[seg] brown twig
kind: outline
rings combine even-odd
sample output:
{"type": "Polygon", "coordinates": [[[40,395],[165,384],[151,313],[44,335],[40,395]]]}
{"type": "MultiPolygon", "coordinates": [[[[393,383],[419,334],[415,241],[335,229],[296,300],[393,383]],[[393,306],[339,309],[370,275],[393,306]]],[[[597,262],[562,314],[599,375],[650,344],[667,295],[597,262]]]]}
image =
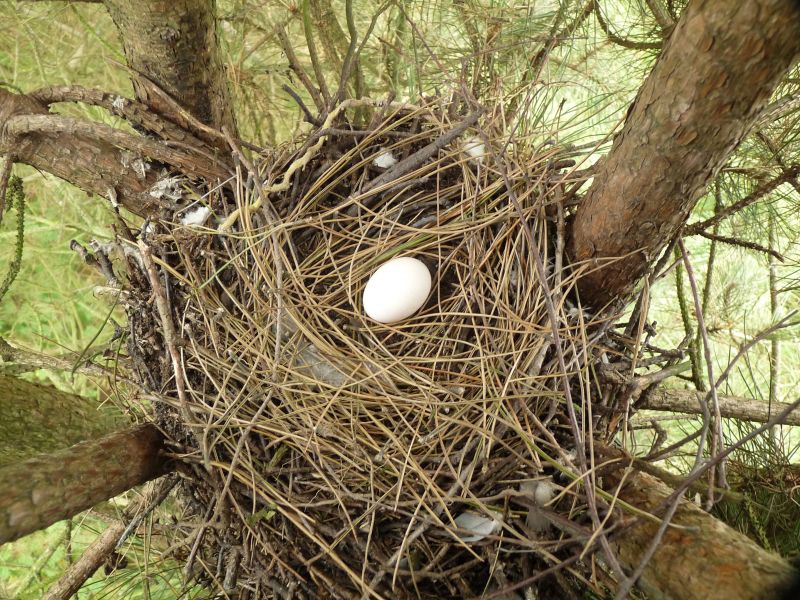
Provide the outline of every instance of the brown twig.
{"type": "Polygon", "coordinates": [[[688,347],[688,351],[691,367],[691,375],[692,381],[696,389],[705,391],[706,387],[701,372],[701,360],[697,349],[699,344],[697,336],[692,323],[691,316],[685,290],[684,279],[684,270],[681,260],[681,254],[678,248],[675,248],[675,254],[678,259],[678,263],[675,270],[675,284],[677,300],[681,318],[688,347]]]}
{"type": "Polygon", "coordinates": [[[781,262],[785,262],[785,257],[780,253],[770,248],[756,243],[707,232],[698,232],[697,235],[705,238],[714,241],[730,245],[737,246],[763,253],[767,254],[781,262]]]}
{"type": "Polygon", "coordinates": [[[796,164],[789,167],[787,167],[781,175],[769,181],[764,183],[751,193],[739,201],[728,207],[721,210],[712,217],[703,221],[690,224],[683,229],[683,236],[696,235],[752,204],[771,192],[784,183],[790,182],[796,179],[800,173],[800,164],[796,164]]]}
{"type": "MultiPolygon", "coordinates": [[[[445,147],[471,127],[475,125],[484,111],[480,109],[471,113],[461,122],[453,128],[449,130],[432,142],[408,156],[383,173],[366,183],[361,190],[363,194],[392,182],[420,166],[437,152],[445,147]]],[[[368,208],[377,202],[377,196],[363,200],[362,204],[368,208]]],[[[357,211],[358,205],[354,205],[348,212],[352,217],[357,211]]]]}
{"type": "Polygon", "coordinates": [[[171,315],[171,311],[152,258],[150,247],[140,239],[137,243],[139,248],[144,266],[148,276],[158,312],[162,323],[163,338],[172,362],[176,388],[184,421],[188,428],[193,422],[187,396],[186,396],[182,362],[178,347],[178,338],[171,315]]]}
{"type": "Polygon", "coordinates": [[[352,0],[345,0],[345,15],[350,39],[347,51],[344,59],[340,76],[339,87],[335,96],[337,104],[342,102],[346,95],[346,86],[351,74],[353,62],[357,57],[356,50],[358,39],[353,13],[352,0]]]}
{"type": "Polygon", "coordinates": [[[281,87],[285,92],[291,96],[303,113],[307,122],[317,127],[321,125],[320,121],[310,111],[302,99],[291,87],[284,83],[281,87]]]}
{"type": "MultiPolygon", "coordinates": [[[[283,27],[279,25],[275,30],[282,49],[286,55],[291,69],[297,76],[310,95],[319,113],[322,113],[326,111],[325,103],[321,95],[319,90],[310,79],[299,61],[297,56],[294,51],[292,43],[283,27]]],[[[319,120],[315,119],[311,122],[316,124],[319,120]]]]}
{"type": "MultiPolygon", "coordinates": [[[[696,319],[703,344],[704,355],[709,382],[715,382],[710,346],[703,311],[702,303],[688,253],[681,239],[678,243],[692,292],[696,319]]],[[[724,440],[722,432],[722,421],[716,389],[717,385],[712,385],[706,398],[704,405],[711,399],[711,406],[713,410],[714,426],[712,433],[712,445],[710,451],[711,456],[717,455],[719,450],[724,450],[724,440]]],[[[693,469],[698,468],[702,459],[704,441],[710,425],[710,415],[706,407],[703,412],[703,430],[700,440],[693,469]]],[[[719,486],[725,488],[729,487],[726,480],[724,463],[720,463],[719,476],[719,486]]],[[[713,470],[708,496],[709,510],[714,502],[713,487],[713,470]]]]}
{"type": "Polygon", "coordinates": [[[320,92],[326,107],[330,105],[331,101],[331,97],[320,61],[314,37],[310,13],[309,0],[303,0],[302,5],[302,18],[305,38],[310,58],[320,92]]]}
{"type": "MultiPolygon", "coordinates": [[[[701,392],[692,390],[666,389],[655,389],[637,403],[637,408],[644,410],[667,411],[691,415],[698,414],[700,402],[705,394],[701,392]]],[[[771,406],[768,402],[755,399],[737,396],[718,396],[722,417],[757,422],[766,422],[775,414],[776,410],[784,410],[789,404],[775,401],[771,406]]],[[[800,425],[800,414],[790,414],[785,424],[790,425],[800,425]]]]}
{"type": "Polygon", "coordinates": [[[177,476],[172,475],[165,478],[158,487],[154,496],[147,505],[141,505],[141,510],[126,511],[126,516],[131,515],[135,515],[121,534],[115,545],[115,549],[119,550],[123,545],[127,539],[139,526],[148,515],[163,502],[179,481],[177,476]]]}

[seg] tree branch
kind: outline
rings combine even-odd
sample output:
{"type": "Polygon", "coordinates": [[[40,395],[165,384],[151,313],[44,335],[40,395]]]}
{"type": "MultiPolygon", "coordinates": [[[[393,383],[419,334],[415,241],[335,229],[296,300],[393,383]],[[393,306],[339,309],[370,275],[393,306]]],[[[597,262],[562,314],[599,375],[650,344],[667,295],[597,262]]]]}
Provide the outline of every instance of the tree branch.
{"type": "MultiPolygon", "coordinates": [[[[765,423],[772,417],[788,408],[790,404],[779,402],[774,402],[771,408],[767,402],[739,396],[722,396],[718,396],[720,412],[723,417],[755,422],[765,423]]],[[[645,410],[668,411],[689,414],[701,414],[700,402],[704,399],[705,393],[689,390],[656,389],[649,392],[644,398],[643,402],[636,408],[645,410]]],[[[787,416],[784,425],[800,425],[800,410],[796,410],[787,416]]]]}
{"type": "Polygon", "coordinates": [[[800,52],[800,17],[796,3],[789,0],[759,0],[743,4],[735,0],[693,0],[687,7],[632,106],[624,126],[606,159],[602,161],[591,187],[575,212],[569,248],[573,260],[601,268],[589,268],[578,283],[582,300],[599,309],[619,299],[626,299],[659,253],[684,224],[693,206],[760,114],[771,95],[800,52]]]}
{"type": "Polygon", "coordinates": [[[746,241],[731,237],[723,236],[703,231],[698,233],[700,236],[710,240],[726,244],[745,248],[751,250],[767,254],[771,257],[783,262],[785,261],[785,257],[778,252],[772,249],[753,242],[746,241]]]}
{"type": "Polygon", "coordinates": [[[800,164],[796,164],[786,168],[779,176],[758,186],[758,188],[737,202],[727,207],[722,209],[712,217],[703,221],[691,224],[684,228],[684,236],[699,234],[708,228],[752,204],[773,191],[782,184],[795,181],[800,174],[800,164]]]}
{"type": "Polygon", "coordinates": [[[68,568],[55,584],[48,589],[42,600],[70,600],[111,554],[114,550],[119,549],[129,533],[136,529],[142,521],[150,512],[164,501],[177,482],[176,478],[167,477],[157,482],[150,493],[142,495],[137,501],[130,504],[125,510],[122,516],[122,521],[113,521],[106,530],[89,545],[78,560],[68,568]],[[123,522],[134,517],[126,527],[123,522]]]}
{"type": "Polygon", "coordinates": [[[100,439],[80,443],[64,450],[42,455],[0,468],[0,543],[14,540],[76,514],[127,490],[164,474],[167,470],[167,464],[161,453],[164,440],[162,435],[154,425],[146,424],[110,434],[100,439]]]}
{"type": "Polygon", "coordinates": [[[152,111],[145,105],[137,101],[122,96],[80,86],[50,86],[33,91],[28,95],[46,106],[56,103],[65,102],[80,102],[104,108],[110,113],[121,117],[133,125],[141,127],[165,140],[196,148],[205,148],[204,143],[186,130],[165,119],[152,111]]]}
{"type": "Polygon", "coordinates": [[[86,121],[58,115],[40,114],[38,115],[17,115],[6,120],[5,129],[8,135],[19,137],[29,134],[65,134],[69,136],[76,136],[95,141],[104,140],[123,150],[130,151],[173,166],[185,174],[200,177],[210,182],[225,180],[231,176],[225,164],[211,157],[174,149],[165,144],[134,135],[101,123],[86,121]]]}
{"type": "MultiPolygon", "coordinates": [[[[759,600],[780,589],[792,578],[794,571],[788,562],[776,554],[770,553],[742,534],[732,529],[691,502],[681,498],[675,506],[673,517],[650,561],[644,568],[637,585],[655,598],[680,598],[686,600],[706,600],[710,598],[733,598],[744,600],[759,600]]],[[[644,473],[618,469],[602,479],[608,492],[616,492],[618,485],[622,482],[618,498],[647,512],[657,511],[670,496],[672,490],[656,478],[644,473]]],[[[631,569],[637,566],[657,534],[660,525],[651,521],[642,521],[613,538],[621,561],[631,569]]]]}
{"type": "Polygon", "coordinates": [[[89,139],[76,134],[48,132],[31,132],[22,136],[10,135],[5,126],[9,120],[23,116],[49,116],[46,109],[34,99],[24,95],[14,94],[0,88],[0,154],[11,154],[16,162],[23,163],[61,178],[84,190],[113,200],[136,214],[143,216],[154,214],[160,209],[158,198],[149,194],[161,175],[154,170],[136,170],[131,163],[130,153],[120,149],[105,139],[89,139]]]}

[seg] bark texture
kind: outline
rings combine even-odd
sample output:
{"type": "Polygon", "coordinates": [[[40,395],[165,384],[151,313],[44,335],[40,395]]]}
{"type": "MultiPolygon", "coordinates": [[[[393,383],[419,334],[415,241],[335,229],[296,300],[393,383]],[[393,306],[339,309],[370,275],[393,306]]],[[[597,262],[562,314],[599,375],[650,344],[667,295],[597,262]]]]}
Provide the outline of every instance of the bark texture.
{"type": "Polygon", "coordinates": [[[598,309],[613,300],[626,297],[670,239],[678,232],[698,198],[760,114],[780,80],[800,53],[800,8],[795,0],[757,0],[743,3],[736,0],[694,0],[689,3],[656,64],[637,95],[621,133],[617,137],[608,156],[603,161],[593,183],[576,212],[571,232],[570,251],[574,261],[586,261],[594,269],[581,278],[579,285],[582,300],[598,309]]]}
{"type": "Polygon", "coordinates": [[[10,133],[6,126],[10,120],[25,116],[38,116],[47,115],[48,111],[42,104],[27,96],[14,94],[0,88],[0,155],[11,155],[14,160],[55,175],[86,191],[109,199],[113,198],[128,210],[143,216],[153,214],[158,210],[158,198],[150,195],[149,191],[156,185],[160,175],[153,170],[142,173],[135,169],[133,163],[136,157],[104,140],[88,138],[82,135],[56,132],[31,132],[21,136],[10,133]]]}
{"type": "MultiPolygon", "coordinates": [[[[720,411],[723,417],[763,423],[788,408],[789,404],[774,401],[771,406],[765,401],[760,401],[749,398],[736,396],[718,396],[720,411]]],[[[648,393],[647,397],[643,403],[637,405],[637,409],[668,411],[690,414],[702,414],[702,409],[699,403],[707,394],[690,390],[673,390],[657,389],[648,393]]],[[[789,414],[785,421],[785,425],[800,425],[800,408],[789,414]]]]}
{"type": "Polygon", "coordinates": [[[99,437],[122,427],[125,421],[121,414],[110,406],[101,408],[96,401],[60,391],[52,387],[12,377],[0,375],[0,466],[26,459],[34,455],[51,452],[67,447],[84,440],[99,437]]]}
{"type": "MultiPolygon", "coordinates": [[[[221,61],[216,31],[215,0],[147,0],[143,2],[131,2],[127,0],[103,0],[120,34],[128,66],[132,69],[132,80],[137,99],[158,113],[187,129],[192,130],[191,123],[175,111],[175,106],[153,89],[153,83],[202,124],[217,129],[224,126],[235,136],[235,125],[227,78],[221,61]]],[[[219,144],[219,138],[209,139],[205,141],[219,144]]],[[[204,138],[202,131],[192,131],[199,137],[204,138]]]]}
{"type": "MultiPolygon", "coordinates": [[[[766,600],[776,597],[791,579],[794,571],[789,563],[777,555],[767,551],[739,532],[734,530],[688,501],[683,499],[671,523],[682,527],[670,527],[639,582],[639,586],[654,600],[678,598],[682,600],[766,600]]],[[[657,508],[673,491],[654,477],[643,473],[630,474],[620,493],[619,498],[649,512],[657,508]]],[[[658,530],[659,524],[648,521],[621,533],[615,540],[620,561],[628,568],[635,569],[658,530]]],[[[619,475],[606,478],[606,488],[612,492],[619,480],[619,475]]]]}
{"type": "Polygon", "coordinates": [[[97,440],[81,443],[60,451],[36,457],[0,468],[0,543],[11,541],[76,514],[127,490],[164,474],[168,467],[162,455],[163,436],[153,425],[147,424],[114,433],[97,440]]]}

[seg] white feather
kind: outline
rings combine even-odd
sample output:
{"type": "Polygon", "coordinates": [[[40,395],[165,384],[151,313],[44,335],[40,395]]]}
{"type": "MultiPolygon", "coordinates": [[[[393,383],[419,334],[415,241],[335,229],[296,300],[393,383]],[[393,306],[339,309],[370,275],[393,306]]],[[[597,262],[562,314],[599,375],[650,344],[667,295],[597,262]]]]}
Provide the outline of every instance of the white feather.
{"type": "Polygon", "coordinates": [[[186,212],[181,219],[181,224],[185,226],[202,226],[208,218],[210,214],[210,209],[205,206],[200,206],[195,209],[186,212]]]}
{"type": "Polygon", "coordinates": [[[472,535],[465,533],[458,534],[464,542],[476,542],[481,540],[488,536],[496,533],[501,529],[502,525],[498,519],[485,516],[472,511],[466,511],[453,519],[458,528],[472,533],[472,535]]]}
{"type": "Polygon", "coordinates": [[[476,136],[472,136],[465,141],[462,147],[464,152],[465,152],[471,157],[471,161],[478,164],[482,163],[483,160],[486,155],[486,147],[482,140],[476,136]]]}
{"type": "Polygon", "coordinates": [[[392,153],[391,151],[381,148],[382,153],[377,156],[373,161],[373,165],[379,168],[387,169],[397,164],[398,160],[392,153]]]}

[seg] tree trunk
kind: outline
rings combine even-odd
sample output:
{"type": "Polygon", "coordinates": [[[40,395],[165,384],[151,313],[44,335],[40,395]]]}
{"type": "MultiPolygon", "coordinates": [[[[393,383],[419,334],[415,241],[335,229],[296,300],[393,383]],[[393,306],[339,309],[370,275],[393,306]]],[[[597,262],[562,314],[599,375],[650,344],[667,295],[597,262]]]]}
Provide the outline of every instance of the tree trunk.
{"type": "MultiPolygon", "coordinates": [[[[208,132],[208,127],[219,129],[224,126],[234,135],[236,131],[227,82],[218,51],[214,5],[213,0],[149,0],[146,4],[107,0],[105,4],[120,32],[137,96],[142,103],[207,143],[229,154],[222,137],[208,132]]],[[[207,148],[186,147],[184,142],[178,149],[159,148],[130,135],[125,144],[113,139],[97,124],[61,118],[42,122],[42,118],[50,114],[44,104],[29,96],[14,94],[0,88],[0,154],[57,176],[88,192],[104,197],[140,216],[157,215],[161,203],[157,183],[163,176],[158,168],[147,168],[141,159],[151,159],[175,168],[178,172],[212,182],[227,178],[229,174],[223,163],[207,158],[213,153],[207,148]],[[145,149],[136,145],[147,144],[145,149]]],[[[119,99],[120,104],[112,112],[124,111],[124,99],[119,99]]]]}
{"type": "Polygon", "coordinates": [[[96,440],[80,443],[66,449],[36,457],[0,468],[0,543],[14,540],[76,514],[127,490],[164,474],[167,470],[167,464],[161,453],[164,438],[154,425],[146,424],[111,434],[96,440]]]}
{"type": "MultiPolygon", "coordinates": [[[[763,600],[777,597],[777,593],[791,580],[794,571],[790,564],[776,554],[766,551],[744,535],[734,530],[683,498],[672,521],[674,526],[668,528],[661,544],[646,568],[638,584],[652,599],[711,600],[763,600]]],[[[619,494],[620,499],[649,512],[653,511],[672,493],[671,489],[650,474],[632,472],[619,494]]],[[[660,524],[646,521],[621,533],[615,540],[620,561],[631,570],[635,569],[656,534],[660,524]]],[[[622,474],[618,473],[605,479],[606,489],[613,494],[622,474]]]]}
{"type": "Polygon", "coordinates": [[[153,83],[202,124],[217,129],[225,127],[235,136],[236,130],[227,79],[220,56],[216,30],[215,0],[147,0],[143,2],[131,2],[127,0],[103,0],[120,34],[137,99],[158,113],[212,144],[219,144],[220,138],[207,136],[177,112],[171,103],[153,89],[153,83]]]}
{"type": "Polygon", "coordinates": [[[84,440],[102,436],[123,426],[125,420],[112,406],[100,407],[97,402],[44,385],[12,377],[0,375],[0,466],[19,461],[37,454],[48,453],[67,447],[84,440]]]}
{"type": "Polygon", "coordinates": [[[689,3],[657,62],[632,105],[622,132],[618,135],[608,156],[601,163],[592,185],[577,209],[571,231],[570,251],[574,261],[586,261],[593,269],[578,282],[582,301],[600,309],[609,302],[626,297],[664,247],[679,231],[699,197],[758,117],[778,83],[800,52],[800,9],[794,0],[760,0],[742,3],[737,0],[695,0],[689,3]]]}
{"type": "MultiPolygon", "coordinates": [[[[765,423],[771,418],[788,408],[790,404],[779,402],[774,402],[771,407],[767,402],[738,396],[718,396],[720,411],[723,417],[755,422],[765,423]]],[[[702,414],[703,410],[700,405],[700,401],[707,394],[690,390],[677,390],[657,389],[648,393],[645,401],[641,404],[637,404],[637,409],[667,411],[690,414],[702,414]]],[[[790,414],[783,424],[790,425],[800,425],[800,408],[790,414]]]]}

